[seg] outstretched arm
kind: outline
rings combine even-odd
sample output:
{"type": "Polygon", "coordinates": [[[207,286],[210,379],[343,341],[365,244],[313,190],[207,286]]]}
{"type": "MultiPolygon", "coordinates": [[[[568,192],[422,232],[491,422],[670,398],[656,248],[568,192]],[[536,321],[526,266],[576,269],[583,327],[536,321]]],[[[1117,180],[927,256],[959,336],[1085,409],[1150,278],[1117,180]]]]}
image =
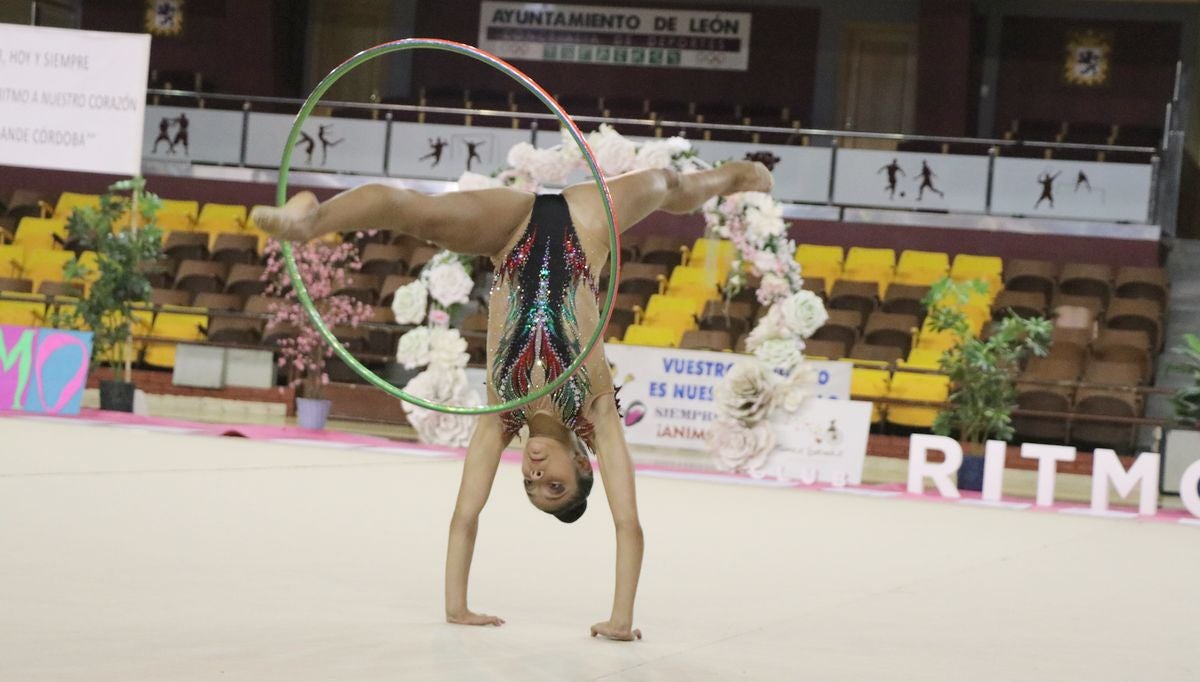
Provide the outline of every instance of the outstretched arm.
{"type": "MultiPolygon", "coordinates": [[[[683,174],[664,169],[649,169],[625,174],[608,181],[619,228],[623,233],[657,210],[680,214],[692,213],[701,207],[709,198],[745,191],[769,192],[774,184],[770,173],[762,163],[748,161],[731,161],[713,169],[683,174]]],[[[570,206],[577,227],[591,231],[604,230],[607,222],[603,201],[594,183],[579,183],[562,191],[570,206]]]]}
{"type": "Polygon", "coordinates": [[[609,620],[592,625],[591,634],[624,641],[641,638],[641,631],[633,628],[633,608],[642,564],[644,540],[637,509],[634,475],[634,469],[625,440],[620,418],[613,400],[605,394],[594,401],[589,416],[595,425],[595,439],[597,456],[607,498],[612,513],[616,535],[616,578],[612,610],[609,620]]]}
{"type": "Polygon", "coordinates": [[[479,419],[468,448],[458,495],[450,527],[447,553],[445,583],[446,620],[451,623],[473,625],[501,625],[505,622],[498,617],[473,612],[468,608],[467,595],[470,569],[478,526],[478,517],[488,499],[503,449],[507,444],[500,419],[495,415],[484,415],[479,419]]]}
{"type": "Polygon", "coordinates": [[[292,241],[306,241],[332,233],[377,230],[398,231],[462,254],[494,256],[500,253],[526,221],[532,209],[533,194],[507,188],[496,188],[431,195],[381,184],[367,184],[341,193],[321,204],[311,192],[301,192],[291,198],[283,208],[256,207],[251,219],[267,233],[277,238],[292,241]]]}

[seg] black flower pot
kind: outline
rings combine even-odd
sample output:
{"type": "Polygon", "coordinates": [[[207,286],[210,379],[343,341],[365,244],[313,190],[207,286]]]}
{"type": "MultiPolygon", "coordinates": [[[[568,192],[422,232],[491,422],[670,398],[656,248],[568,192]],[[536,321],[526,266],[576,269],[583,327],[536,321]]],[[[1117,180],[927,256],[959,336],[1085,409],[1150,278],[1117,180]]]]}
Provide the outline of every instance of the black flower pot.
{"type": "Polygon", "coordinates": [[[958,488],[962,490],[981,491],[983,486],[984,464],[984,457],[981,455],[964,454],[963,461],[958,473],[958,488]]]}
{"type": "Polygon", "coordinates": [[[134,402],[135,388],[134,384],[120,381],[108,380],[101,380],[100,385],[100,405],[102,410],[132,413],[134,402]]]}

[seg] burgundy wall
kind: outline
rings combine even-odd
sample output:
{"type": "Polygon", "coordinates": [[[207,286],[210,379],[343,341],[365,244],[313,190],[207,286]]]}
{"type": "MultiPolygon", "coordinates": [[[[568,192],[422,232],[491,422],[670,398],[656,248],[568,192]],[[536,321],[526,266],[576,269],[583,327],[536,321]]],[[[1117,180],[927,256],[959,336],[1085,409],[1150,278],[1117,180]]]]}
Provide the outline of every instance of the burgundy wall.
{"type": "Polygon", "coordinates": [[[1006,130],[1014,118],[1112,123],[1131,125],[1162,125],[1165,105],[1171,97],[1176,63],[1180,56],[1180,25],[1176,23],[1085,21],[1013,16],[1004,18],[997,98],[996,125],[999,131],[1006,130]],[[1067,85],[1062,76],[1068,32],[1078,29],[1110,30],[1113,36],[1108,85],[1091,88],[1067,85]]]}
{"type": "Polygon", "coordinates": [[[916,116],[917,133],[934,135],[967,136],[969,128],[969,111],[972,59],[972,20],[970,3],[966,0],[921,0],[918,28],[918,70],[916,116]]]}
{"type": "MultiPolygon", "coordinates": [[[[150,68],[161,72],[170,70],[197,71],[203,74],[207,89],[226,93],[264,95],[288,95],[286,84],[293,80],[284,70],[302,71],[302,63],[287,64],[279,53],[279,26],[282,15],[275,10],[280,3],[263,0],[188,0],[184,6],[184,31],[180,37],[153,37],[152,42],[150,68]]],[[[83,29],[144,33],[145,2],[129,0],[93,0],[85,3],[83,11],[83,29]]],[[[172,83],[176,88],[191,89],[190,83],[172,83]]]]}
{"type": "MultiPolygon", "coordinates": [[[[552,93],[601,95],[681,101],[792,105],[794,116],[809,124],[815,71],[819,10],[811,8],[747,7],[708,7],[704,10],[751,12],[752,18],[749,68],[748,72],[602,66],[513,60],[515,64],[552,93]]],[[[414,54],[413,85],[434,88],[456,87],[501,90],[518,89],[508,77],[465,58],[425,52],[414,54]]],[[[480,9],[478,0],[443,0],[421,3],[415,22],[418,35],[433,36],[477,44],[480,9]]],[[[638,6],[638,3],[616,1],[605,5],[638,6]]]]}

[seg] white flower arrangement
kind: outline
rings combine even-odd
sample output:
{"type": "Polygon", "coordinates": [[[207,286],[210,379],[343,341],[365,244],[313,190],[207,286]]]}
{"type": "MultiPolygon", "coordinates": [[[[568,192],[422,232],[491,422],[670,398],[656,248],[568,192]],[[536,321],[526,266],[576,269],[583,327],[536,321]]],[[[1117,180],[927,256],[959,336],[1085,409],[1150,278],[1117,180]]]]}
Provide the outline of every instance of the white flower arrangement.
{"type": "Polygon", "coordinates": [[[748,273],[760,277],[760,284],[756,293],[760,304],[770,305],[802,289],[799,265],[794,261],[795,244],[786,234],[787,224],[782,215],[782,208],[768,193],[744,192],[708,200],[703,209],[708,229],[719,237],[733,241],[736,252],[725,287],[726,297],[734,296],[746,285],[748,273]]]}
{"type": "MultiPolygon", "coordinates": [[[[458,180],[458,190],[473,190],[507,186],[537,192],[543,185],[562,185],[575,170],[590,170],[581,151],[573,139],[564,130],[560,144],[545,148],[538,148],[526,142],[519,143],[510,149],[507,158],[508,167],[491,177],[469,172],[464,173],[458,180]]],[[[696,155],[688,141],[681,137],[657,139],[645,142],[637,142],[624,137],[609,124],[602,124],[597,130],[587,135],[587,142],[603,174],[607,177],[650,168],[671,168],[680,172],[687,172],[707,167],[696,155]]]]}
{"type": "MultiPolygon", "coordinates": [[[[719,468],[729,471],[758,473],[774,446],[774,438],[766,422],[773,409],[796,410],[811,393],[815,378],[803,361],[804,341],[823,324],[828,316],[818,296],[804,290],[799,266],[794,260],[795,244],[789,237],[781,205],[767,193],[745,192],[712,199],[702,208],[709,232],[734,243],[736,254],[723,290],[727,298],[737,295],[752,275],[761,278],[755,295],[761,304],[772,307],[747,338],[747,347],[754,355],[739,362],[714,391],[719,417],[710,429],[708,444],[719,468]]],[[[586,137],[600,170],[608,176],[649,168],[668,168],[684,173],[709,168],[695,153],[687,139],[676,137],[639,142],[625,138],[608,124],[603,124],[586,137]]],[[[466,172],[459,178],[459,190],[509,186],[537,192],[543,184],[561,184],[575,171],[589,169],[577,145],[565,132],[560,144],[542,150],[524,142],[515,146],[506,157],[510,166],[489,177],[466,172]]]]}
{"type": "MultiPolygon", "coordinates": [[[[464,260],[453,252],[441,251],[424,266],[419,279],[399,288],[394,295],[392,309],[398,323],[418,325],[401,336],[397,344],[396,361],[408,369],[426,368],[408,382],[404,389],[410,394],[440,404],[456,406],[473,406],[482,403],[478,392],[468,388],[465,371],[469,358],[466,341],[456,329],[449,328],[450,314],[455,308],[468,302],[474,283],[464,260]]],[[[464,448],[468,442],[475,423],[473,416],[447,414],[405,403],[401,405],[421,442],[464,448]]]]}

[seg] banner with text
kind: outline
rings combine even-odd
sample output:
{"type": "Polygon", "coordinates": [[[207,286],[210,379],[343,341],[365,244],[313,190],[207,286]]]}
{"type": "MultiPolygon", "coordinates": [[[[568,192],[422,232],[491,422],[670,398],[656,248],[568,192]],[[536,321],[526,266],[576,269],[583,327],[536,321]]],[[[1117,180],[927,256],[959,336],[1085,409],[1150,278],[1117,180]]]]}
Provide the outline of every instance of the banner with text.
{"type": "Polygon", "coordinates": [[[958,212],[984,213],[987,205],[988,157],[853,149],[838,150],[836,160],[834,204],[904,209],[931,209],[958,212]]]}
{"type": "Polygon", "coordinates": [[[0,410],[14,410],[54,414],[78,414],[86,383],[92,347],[92,333],[43,328],[34,328],[0,325],[0,410]]]}
{"type": "Polygon", "coordinates": [[[747,71],[752,15],[744,12],[696,11],[583,5],[484,1],[480,7],[479,47],[506,59],[568,62],[620,66],[686,68],[747,71]]]}
{"type": "Polygon", "coordinates": [[[488,175],[507,167],[507,156],[510,149],[520,142],[531,142],[531,132],[513,129],[413,123],[393,123],[390,147],[388,151],[388,171],[390,176],[457,181],[464,171],[488,175]]]}
{"type": "Polygon", "coordinates": [[[146,106],[145,123],[143,137],[143,156],[147,159],[188,163],[203,163],[227,165],[240,164],[244,112],[193,108],[156,106],[146,106]]]}
{"type": "MultiPolygon", "coordinates": [[[[292,169],[306,169],[377,175],[382,175],[387,126],[387,121],[381,121],[313,116],[307,119],[295,144],[292,156],[292,169]]],[[[296,117],[286,114],[251,113],[247,127],[246,165],[278,168],[286,141],[296,117]]]]}
{"type": "Polygon", "coordinates": [[[73,30],[0,23],[0,165],[136,175],[140,170],[150,39],[149,35],[73,30]]]}
{"type": "MultiPolygon", "coordinates": [[[[703,451],[709,423],[718,418],[713,402],[715,388],[736,361],[745,356],[722,352],[645,347],[606,343],[605,352],[613,371],[613,379],[621,388],[620,397],[627,440],[632,444],[673,447],[703,451]]],[[[809,364],[816,370],[818,385],[814,393],[819,397],[848,401],[850,389],[851,363],[813,361],[809,364]]]]}
{"type": "Polygon", "coordinates": [[[1136,164],[1012,158],[996,158],[993,179],[992,212],[997,214],[1147,223],[1152,189],[1152,167],[1148,164],[1136,164]]]}

